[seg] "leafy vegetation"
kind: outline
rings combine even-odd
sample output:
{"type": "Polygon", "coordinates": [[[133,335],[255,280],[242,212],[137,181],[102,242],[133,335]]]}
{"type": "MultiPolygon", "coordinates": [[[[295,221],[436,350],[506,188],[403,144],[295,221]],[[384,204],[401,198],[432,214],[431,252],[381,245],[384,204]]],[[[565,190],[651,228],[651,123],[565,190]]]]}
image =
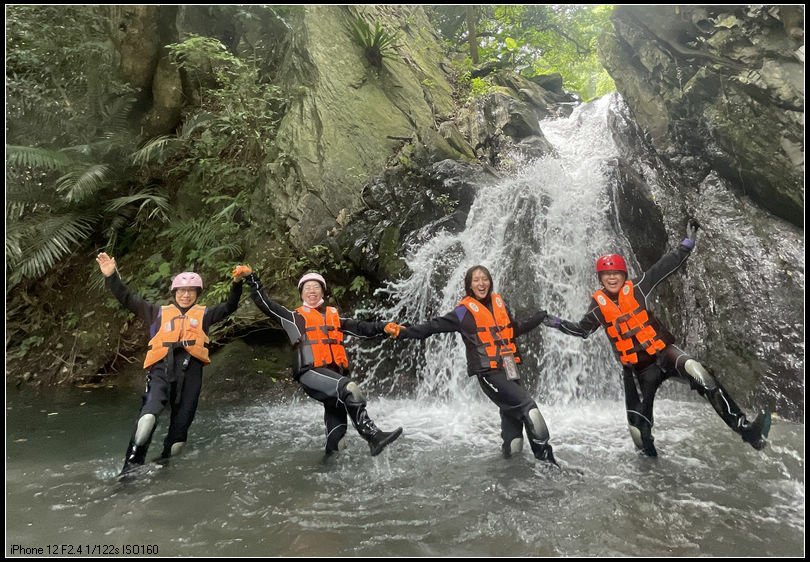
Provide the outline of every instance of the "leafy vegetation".
{"type": "MultiPolygon", "coordinates": [[[[612,80],[598,61],[596,45],[599,35],[610,27],[611,5],[479,5],[473,7],[474,35],[476,39],[476,54],[482,66],[491,63],[493,67],[514,69],[526,77],[558,72],[563,76],[565,88],[577,93],[586,101],[615,90],[612,80]]],[[[470,11],[466,6],[435,6],[432,12],[433,20],[446,39],[451,50],[468,53],[468,68],[472,67],[470,48],[468,44],[470,11]]]]}
{"type": "Polygon", "coordinates": [[[370,24],[359,15],[353,17],[349,23],[349,33],[356,44],[362,48],[369,63],[374,67],[382,70],[384,58],[395,55],[398,44],[398,36],[396,32],[391,32],[381,26],[379,21],[375,22],[374,30],[371,28],[370,24]]]}

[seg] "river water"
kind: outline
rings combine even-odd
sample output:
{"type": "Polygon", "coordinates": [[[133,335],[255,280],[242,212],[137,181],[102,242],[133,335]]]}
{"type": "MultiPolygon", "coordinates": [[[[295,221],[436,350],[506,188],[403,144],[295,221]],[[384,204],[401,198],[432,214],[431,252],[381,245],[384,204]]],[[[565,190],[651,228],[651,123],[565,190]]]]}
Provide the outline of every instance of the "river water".
{"type": "Polygon", "coordinates": [[[538,464],[527,450],[509,460],[499,456],[498,415],[490,403],[371,398],[368,410],[382,428],[404,425],[404,435],[380,456],[371,458],[364,442],[350,429],[348,449],[328,463],[322,459],[322,411],[317,403],[300,395],[291,403],[268,405],[248,400],[238,405],[201,404],[186,453],[164,468],[153,464],[133,482],[121,483],[116,480],[139,399],[135,391],[102,389],[90,392],[71,391],[45,395],[7,392],[6,554],[14,544],[30,548],[67,545],[106,549],[155,545],[162,556],[254,556],[798,556],[804,553],[804,430],[802,425],[776,420],[768,449],[757,453],[726,428],[707,403],[664,399],[656,405],[658,460],[638,456],[626,431],[623,404],[613,401],[587,401],[542,407],[562,471],[538,464]]]}

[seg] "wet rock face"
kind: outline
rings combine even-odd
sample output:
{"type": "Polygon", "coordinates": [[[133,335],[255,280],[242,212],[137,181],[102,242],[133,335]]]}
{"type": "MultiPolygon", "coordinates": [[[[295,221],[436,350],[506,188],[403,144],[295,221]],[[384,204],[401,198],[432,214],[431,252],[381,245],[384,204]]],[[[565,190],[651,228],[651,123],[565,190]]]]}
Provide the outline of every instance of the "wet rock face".
{"type": "Polygon", "coordinates": [[[804,147],[803,140],[804,74],[803,7],[794,6],[627,6],[618,8],[614,15],[615,33],[604,38],[601,47],[603,61],[639,124],[646,131],[659,154],[698,182],[710,169],[716,171],[740,196],[746,196],[771,213],[799,226],[803,225],[803,203],[804,147]]]}
{"type": "Polygon", "coordinates": [[[340,236],[341,247],[348,248],[347,256],[355,265],[378,280],[391,278],[402,272],[404,265],[400,258],[403,248],[414,242],[422,242],[442,229],[454,232],[463,229],[477,188],[494,180],[494,176],[480,165],[449,160],[444,160],[422,167],[411,168],[399,167],[388,170],[364,189],[362,198],[367,208],[356,214],[340,236]]]}

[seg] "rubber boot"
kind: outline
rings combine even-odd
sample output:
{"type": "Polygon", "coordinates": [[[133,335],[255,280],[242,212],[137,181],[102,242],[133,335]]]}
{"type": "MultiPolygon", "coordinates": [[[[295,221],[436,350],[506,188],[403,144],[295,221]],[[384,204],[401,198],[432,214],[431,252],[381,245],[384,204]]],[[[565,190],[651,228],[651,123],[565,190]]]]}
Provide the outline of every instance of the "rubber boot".
{"type": "Polygon", "coordinates": [[[398,438],[402,432],[402,427],[400,427],[391,432],[379,431],[372,436],[368,440],[370,448],[371,456],[376,456],[381,453],[384,448],[398,438]]]}
{"type": "Polygon", "coordinates": [[[376,456],[389,444],[398,438],[402,432],[401,427],[391,432],[385,432],[380,430],[369,417],[364,404],[353,404],[347,403],[346,405],[348,412],[353,424],[360,435],[364,439],[368,442],[370,448],[371,456],[376,456]]]}
{"type": "Polygon", "coordinates": [[[551,445],[547,444],[541,445],[536,445],[530,438],[530,442],[532,450],[536,459],[544,461],[554,465],[559,466],[553,454],[553,450],[551,445]]]}
{"type": "Polygon", "coordinates": [[[767,445],[766,439],[770,430],[771,422],[771,412],[761,412],[752,423],[748,424],[742,429],[741,434],[743,440],[751,445],[755,450],[763,450],[767,445]]]}
{"type": "Polygon", "coordinates": [[[144,464],[147,451],[149,445],[138,445],[133,441],[131,441],[127,449],[124,465],[119,475],[123,475],[138,468],[144,464]]]}

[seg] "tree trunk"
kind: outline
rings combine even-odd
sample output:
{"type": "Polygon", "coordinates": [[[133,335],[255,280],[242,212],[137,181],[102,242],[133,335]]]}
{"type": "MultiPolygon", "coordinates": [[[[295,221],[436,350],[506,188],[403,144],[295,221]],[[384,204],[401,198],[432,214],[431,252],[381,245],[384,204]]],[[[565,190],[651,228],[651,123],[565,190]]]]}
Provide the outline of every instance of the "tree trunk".
{"type": "Polygon", "coordinates": [[[468,39],[470,47],[470,55],[473,64],[478,64],[478,41],[476,33],[476,6],[466,6],[466,18],[468,33],[468,39]]]}

